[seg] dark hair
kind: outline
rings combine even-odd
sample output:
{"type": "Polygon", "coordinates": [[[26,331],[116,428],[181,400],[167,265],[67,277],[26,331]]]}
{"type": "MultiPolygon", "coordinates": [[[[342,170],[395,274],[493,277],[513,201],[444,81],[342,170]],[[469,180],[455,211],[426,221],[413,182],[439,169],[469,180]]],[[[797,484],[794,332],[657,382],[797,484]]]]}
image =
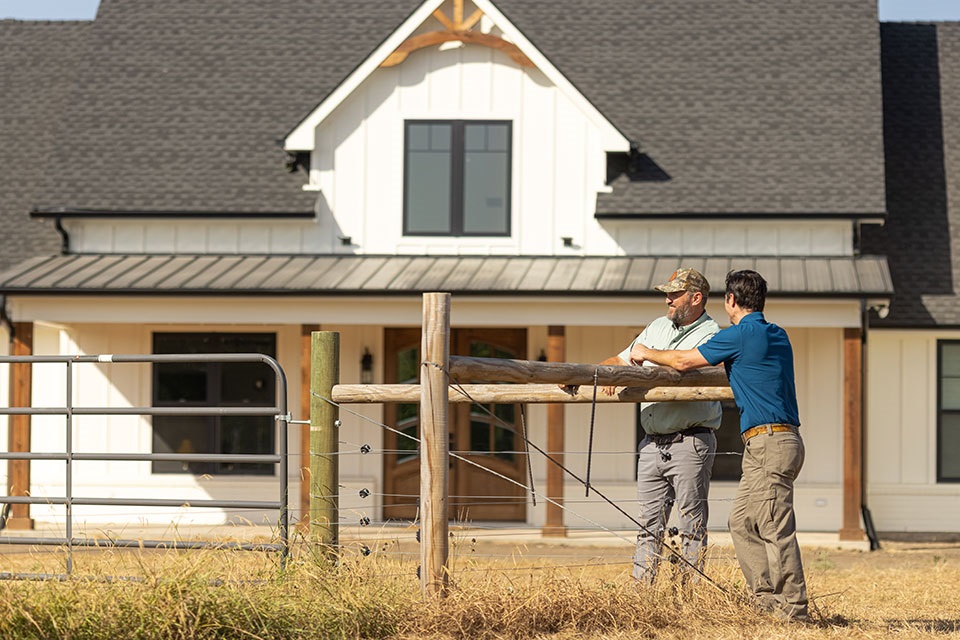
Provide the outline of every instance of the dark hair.
{"type": "Polygon", "coordinates": [[[752,270],[730,271],[726,276],[725,285],[726,294],[733,294],[735,303],[740,307],[751,311],[762,312],[764,308],[767,291],[767,283],[760,274],[752,270]]]}

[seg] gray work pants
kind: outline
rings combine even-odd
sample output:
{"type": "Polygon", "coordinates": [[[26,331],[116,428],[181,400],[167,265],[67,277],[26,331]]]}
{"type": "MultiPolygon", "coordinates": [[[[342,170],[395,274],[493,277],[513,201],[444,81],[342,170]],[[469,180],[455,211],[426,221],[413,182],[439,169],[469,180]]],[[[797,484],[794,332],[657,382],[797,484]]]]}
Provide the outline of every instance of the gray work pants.
{"type": "Polygon", "coordinates": [[[682,441],[659,446],[647,436],[640,444],[638,459],[638,495],[640,528],[634,561],[633,577],[651,583],[655,577],[661,558],[665,530],[674,502],[677,508],[678,524],[683,557],[694,567],[702,568],[704,551],[707,539],[708,499],[709,484],[717,444],[715,434],[711,432],[684,436],[682,441]]]}
{"type": "Polygon", "coordinates": [[[796,526],[793,506],[794,482],[803,464],[805,452],[802,440],[796,432],[758,434],[746,442],[742,462],[742,476],[729,518],[730,531],[736,554],[748,588],[752,591],[760,608],[790,618],[808,615],[808,603],[800,551],[796,538],[796,526]]]}

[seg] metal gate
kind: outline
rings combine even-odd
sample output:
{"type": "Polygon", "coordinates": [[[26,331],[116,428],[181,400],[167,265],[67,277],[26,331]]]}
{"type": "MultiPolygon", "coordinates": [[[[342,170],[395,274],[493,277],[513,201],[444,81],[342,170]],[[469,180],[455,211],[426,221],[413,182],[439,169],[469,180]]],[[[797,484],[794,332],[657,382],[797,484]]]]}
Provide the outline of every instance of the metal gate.
{"type": "MultiPolygon", "coordinates": [[[[65,537],[0,537],[0,545],[43,545],[64,546],[67,550],[66,572],[73,573],[73,547],[170,548],[175,549],[225,548],[246,550],[280,551],[283,566],[289,554],[288,463],[288,425],[292,421],[287,409],[287,383],[285,374],[275,359],[262,354],[204,354],[52,356],[0,356],[0,363],[65,364],[66,402],[63,407],[0,407],[0,415],[52,415],[65,417],[65,452],[0,452],[0,460],[65,461],[65,495],[60,497],[0,496],[0,505],[27,504],[63,505],[66,513],[65,537]],[[73,366],[82,363],[210,363],[264,363],[274,371],[277,390],[274,406],[242,407],[78,407],[73,404],[73,366]],[[73,450],[73,417],[90,415],[183,416],[269,416],[274,418],[279,432],[279,454],[145,453],[78,453],[73,450]],[[249,463],[272,464],[278,466],[279,496],[277,501],[216,500],[80,497],[73,495],[73,461],[139,461],[249,463]],[[278,510],[279,543],[227,543],[200,541],[77,538],[73,536],[73,506],[109,506],[180,507],[188,503],[193,508],[278,510]]],[[[22,574],[0,573],[0,578],[24,578],[55,577],[22,574]]]]}

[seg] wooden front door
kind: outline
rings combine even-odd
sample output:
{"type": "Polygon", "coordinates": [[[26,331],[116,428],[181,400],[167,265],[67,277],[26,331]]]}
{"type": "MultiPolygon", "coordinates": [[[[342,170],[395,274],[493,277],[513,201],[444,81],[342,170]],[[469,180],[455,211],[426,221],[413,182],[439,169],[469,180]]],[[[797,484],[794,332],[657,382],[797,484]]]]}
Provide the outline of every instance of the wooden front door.
{"type": "MultiPolygon", "coordinates": [[[[526,517],[526,491],[521,485],[526,484],[526,466],[520,421],[520,405],[502,405],[450,404],[450,451],[461,458],[451,456],[450,477],[450,518],[460,521],[523,521],[526,517]]],[[[419,493],[419,466],[418,443],[408,436],[419,438],[419,405],[410,403],[385,405],[385,423],[400,432],[387,431],[385,436],[384,475],[385,480],[384,517],[400,519],[416,518],[419,493]]],[[[452,329],[450,354],[479,357],[526,358],[526,329],[452,329]]],[[[385,335],[385,383],[415,383],[419,380],[421,332],[419,328],[387,329],[385,335]]]]}

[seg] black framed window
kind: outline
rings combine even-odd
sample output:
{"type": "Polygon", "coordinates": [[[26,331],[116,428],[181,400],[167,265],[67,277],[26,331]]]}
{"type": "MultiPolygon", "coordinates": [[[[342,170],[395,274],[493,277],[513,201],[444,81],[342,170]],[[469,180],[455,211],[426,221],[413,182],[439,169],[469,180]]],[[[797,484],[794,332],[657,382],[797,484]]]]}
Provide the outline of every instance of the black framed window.
{"type": "MultiPolygon", "coordinates": [[[[725,401],[721,403],[722,411],[721,426],[716,430],[717,446],[712,469],[712,481],[739,481],[742,474],[742,453],[744,448],[740,433],[740,416],[739,409],[733,401],[725,401]]],[[[636,449],[644,437],[645,433],[641,423],[641,405],[637,403],[636,412],[636,449]]]]}
{"type": "MultiPolygon", "coordinates": [[[[158,363],[153,365],[153,406],[172,406],[274,406],[276,401],[276,384],[274,371],[265,363],[186,363],[158,363]]],[[[275,453],[274,420],[267,416],[153,416],[153,453],[269,454],[275,453]]],[[[276,357],[276,335],[266,333],[154,333],[153,338],[153,353],[162,354],[258,353],[276,357]]],[[[265,463],[173,462],[152,462],[153,473],[232,474],[273,475],[274,465],[265,463]]]]}
{"type": "Polygon", "coordinates": [[[937,436],[937,482],[960,482],[960,341],[938,341],[938,413],[937,436]]]}
{"type": "Polygon", "coordinates": [[[510,211],[512,123],[508,121],[426,121],[412,120],[405,122],[404,235],[451,236],[509,236],[511,231],[510,211]]]}

